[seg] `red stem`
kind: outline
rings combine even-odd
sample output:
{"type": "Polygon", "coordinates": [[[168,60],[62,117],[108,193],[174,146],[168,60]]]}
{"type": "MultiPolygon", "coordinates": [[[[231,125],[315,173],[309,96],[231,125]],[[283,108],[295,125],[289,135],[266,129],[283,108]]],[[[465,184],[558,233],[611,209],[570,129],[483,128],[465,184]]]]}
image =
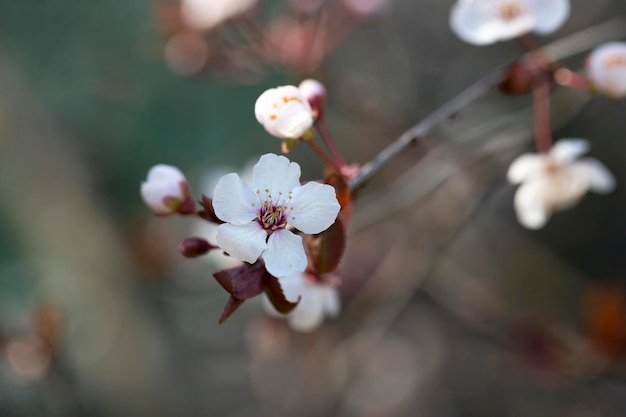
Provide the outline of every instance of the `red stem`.
{"type": "Polygon", "coordinates": [[[533,88],[534,131],[535,133],[536,148],[538,152],[548,152],[552,145],[551,110],[551,101],[550,80],[545,72],[537,75],[533,88]]]}
{"type": "Polygon", "coordinates": [[[313,140],[305,140],[323,161],[328,165],[338,172],[341,173],[341,169],[333,159],[325,153],[323,149],[319,147],[319,145],[313,140]]]}
{"type": "Polygon", "coordinates": [[[343,167],[347,165],[343,156],[326,125],[323,120],[319,120],[316,124],[316,126],[326,146],[330,152],[333,158],[340,167],[343,167]]]}

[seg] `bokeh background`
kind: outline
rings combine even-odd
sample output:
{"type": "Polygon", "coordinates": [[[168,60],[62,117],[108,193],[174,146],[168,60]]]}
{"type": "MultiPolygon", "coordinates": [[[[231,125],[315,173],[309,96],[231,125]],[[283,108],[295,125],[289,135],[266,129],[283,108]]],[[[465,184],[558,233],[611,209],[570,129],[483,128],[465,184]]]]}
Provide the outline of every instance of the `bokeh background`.
{"type": "MultiPolygon", "coordinates": [[[[284,322],[264,316],[259,299],[247,302],[223,325],[216,324],[228,296],[210,275],[222,266],[220,259],[182,259],[177,246],[185,236],[211,232],[205,226],[187,218],[155,218],[139,199],[139,185],[152,165],[165,162],[182,168],[196,193],[211,193],[211,184],[220,173],[242,170],[264,152],[279,152],[279,142],[267,135],[254,119],[253,102],[264,89],[312,76],[325,82],[330,94],[328,122],[348,160],[363,164],[405,130],[494,67],[520,54],[520,46],[513,42],[478,48],[461,43],[446,25],[452,0],[395,0],[387,12],[370,20],[337,47],[318,67],[296,72],[276,68],[257,77],[229,77],[225,74],[179,75],[163,58],[167,38],[159,21],[158,2],[109,0],[105,2],[2,0],[0,8],[0,416],[431,416],[623,416],[626,408],[626,292],[626,103],[590,97],[585,93],[555,89],[554,107],[555,137],[589,138],[593,153],[615,173],[619,186],[611,196],[590,196],[574,209],[556,215],[542,231],[529,232],[517,224],[512,204],[515,189],[504,181],[507,165],[519,153],[532,147],[532,121],[529,97],[508,98],[495,90],[434,131],[425,144],[408,150],[360,192],[351,223],[347,255],[341,265],[343,314],[311,334],[292,333],[284,322]]],[[[572,0],[572,15],[560,31],[540,41],[544,43],[613,19],[608,33],[624,37],[626,5],[622,0],[572,0]]],[[[319,178],[323,166],[304,146],[290,156],[302,164],[305,179],[319,178]]],[[[265,20],[285,12],[281,1],[261,1],[265,20]]],[[[573,68],[583,67],[584,53],[566,59],[573,68]]]]}

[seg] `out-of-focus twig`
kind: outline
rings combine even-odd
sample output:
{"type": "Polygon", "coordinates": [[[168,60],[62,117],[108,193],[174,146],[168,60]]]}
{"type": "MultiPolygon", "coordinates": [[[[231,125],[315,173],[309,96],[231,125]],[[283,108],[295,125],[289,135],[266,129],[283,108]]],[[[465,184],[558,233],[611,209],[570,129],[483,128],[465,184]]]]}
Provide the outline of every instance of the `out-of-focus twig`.
{"type": "MultiPolygon", "coordinates": [[[[481,97],[494,87],[499,84],[509,63],[507,63],[491,70],[476,82],[405,132],[387,147],[380,152],[375,158],[363,166],[359,174],[350,183],[350,189],[355,190],[361,187],[394,158],[426,135],[439,124],[453,117],[466,107],[481,97]]],[[[556,60],[563,59],[590,49],[600,43],[626,36],[626,19],[622,16],[570,35],[554,42],[544,47],[544,52],[556,60]]],[[[528,53],[522,57],[527,57],[528,53]]]]}

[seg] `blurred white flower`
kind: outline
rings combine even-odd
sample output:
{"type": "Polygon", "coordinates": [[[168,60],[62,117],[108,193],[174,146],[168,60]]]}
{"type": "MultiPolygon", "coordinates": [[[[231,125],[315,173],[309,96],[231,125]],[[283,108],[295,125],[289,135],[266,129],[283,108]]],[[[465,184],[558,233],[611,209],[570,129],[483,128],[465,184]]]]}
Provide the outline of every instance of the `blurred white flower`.
{"type": "Polygon", "coordinates": [[[602,194],[610,193],[615,187],[615,179],[608,169],[599,161],[593,158],[578,158],[589,150],[589,143],[582,139],[565,139],[556,143],[547,154],[524,154],[515,159],[508,170],[508,180],[515,184],[521,184],[516,193],[514,203],[517,215],[521,224],[530,229],[538,229],[544,226],[553,212],[560,211],[571,207],[581,200],[589,190],[602,194]]]}
{"type": "Polygon", "coordinates": [[[626,42],[610,42],[597,47],[590,55],[587,64],[588,75],[597,91],[615,99],[619,99],[626,96],[626,42]]]}
{"type": "Polygon", "coordinates": [[[257,0],[182,0],[181,7],[181,15],[184,21],[191,27],[200,30],[207,30],[215,27],[228,20],[244,13],[253,7],[257,2],[257,0]]]}
{"type": "Polygon", "coordinates": [[[464,41],[478,45],[485,45],[499,41],[508,40],[533,31],[540,34],[550,34],[559,28],[569,16],[570,6],[569,0],[458,0],[451,10],[450,19],[450,25],[453,31],[464,41]]]}
{"type": "Polygon", "coordinates": [[[293,311],[286,315],[279,314],[272,305],[267,296],[263,295],[263,303],[266,310],[272,316],[287,319],[290,327],[296,331],[305,332],[309,332],[314,330],[322,324],[324,318],[335,318],[339,314],[341,307],[341,302],[337,289],[330,285],[322,283],[317,283],[308,279],[306,274],[297,272],[279,280],[284,293],[287,299],[292,302],[297,301],[300,296],[300,301],[293,311]]]}
{"type": "Polygon", "coordinates": [[[358,15],[365,17],[373,16],[383,12],[390,6],[392,0],[343,0],[342,2],[345,7],[351,12],[358,15]]]}
{"type": "Polygon", "coordinates": [[[284,139],[289,138],[299,138],[313,125],[313,116],[311,107],[308,101],[297,87],[293,86],[282,86],[267,90],[258,98],[255,104],[255,114],[258,121],[271,135],[284,139]]]}
{"type": "Polygon", "coordinates": [[[300,185],[300,166],[285,157],[267,153],[261,157],[258,163],[254,166],[251,185],[242,180],[237,173],[227,174],[220,179],[213,192],[213,206],[217,217],[226,223],[218,225],[216,238],[218,246],[235,258],[252,264],[262,255],[268,272],[277,277],[281,277],[306,270],[307,260],[301,237],[286,228],[291,226],[307,234],[318,234],[334,223],[340,208],[333,186],[312,182],[300,185]]]}
{"type": "Polygon", "coordinates": [[[148,173],[147,180],[142,182],[140,191],[143,199],[147,206],[157,214],[162,215],[172,214],[178,210],[181,206],[190,200],[188,183],[182,172],[177,168],[169,165],[159,164],[151,168],[148,173]]]}

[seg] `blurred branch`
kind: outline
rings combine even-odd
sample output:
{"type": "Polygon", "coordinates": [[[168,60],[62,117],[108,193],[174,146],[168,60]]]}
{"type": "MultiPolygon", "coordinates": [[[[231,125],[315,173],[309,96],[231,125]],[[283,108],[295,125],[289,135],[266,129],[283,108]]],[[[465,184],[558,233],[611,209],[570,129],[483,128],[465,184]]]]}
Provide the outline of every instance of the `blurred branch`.
{"type": "MultiPolygon", "coordinates": [[[[454,117],[455,115],[499,84],[510,62],[492,69],[483,77],[405,132],[372,160],[364,165],[360,171],[359,175],[350,182],[350,189],[355,190],[361,187],[366,183],[393,159],[410,146],[422,139],[435,127],[439,124],[454,117]]],[[[544,47],[544,51],[556,60],[567,58],[590,49],[600,43],[626,36],[626,18],[619,17],[593,27],[580,31],[556,41],[544,47]]],[[[531,54],[524,54],[521,59],[528,58],[531,54]]]]}

